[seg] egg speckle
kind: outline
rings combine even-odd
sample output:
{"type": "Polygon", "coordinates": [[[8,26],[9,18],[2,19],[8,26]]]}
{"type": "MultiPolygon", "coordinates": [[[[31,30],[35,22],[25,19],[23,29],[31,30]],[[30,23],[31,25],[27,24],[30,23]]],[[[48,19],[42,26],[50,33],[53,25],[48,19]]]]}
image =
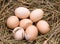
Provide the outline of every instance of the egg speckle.
{"type": "Polygon", "coordinates": [[[16,27],[13,31],[13,36],[15,39],[16,40],[22,40],[24,37],[24,29],[20,27],[16,27]]]}
{"type": "Polygon", "coordinates": [[[10,16],[7,20],[7,26],[10,28],[14,28],[18,26],[19,24],[19,19],[15,16],[10,16]]]}
{"type": "Polygon", "coordinates": [[[15,15],[20,18],[22,19],[27,18],[30,14],[30,13],[29,9],[28,9],[24,7],[19,7],[15,9],[15,15]]]}
{"type": "Polygon", "coordinates": [[[42,18],[44,14],[43,10],[41,9],[36,9],[32,11],[30,15],[30,19],[34,22],[36,22],[42,18]]]}
{"type": "Polygon", "coordinates": [[[25,32],[25,39],[29,41],[29,42],[33,41],[37,38],[38,34],[38,30],[37,29],[34,25],[30,25],[29,28],[28,26],[25,32]]]}
{"type": "Polygon", "coordinates": [[[37,24],[38,29],[40,33],[45,34],[48,32],[49,32],[50,28],[49,24],[44,20],[40,20],[37,24]]]}
{"type": "Polygon", "coordinates": [[[22,19],[20,22],[20,27],[24,28],[25,29],[29,26],[33,24],[33,22],[29,19],[22,19]]]}

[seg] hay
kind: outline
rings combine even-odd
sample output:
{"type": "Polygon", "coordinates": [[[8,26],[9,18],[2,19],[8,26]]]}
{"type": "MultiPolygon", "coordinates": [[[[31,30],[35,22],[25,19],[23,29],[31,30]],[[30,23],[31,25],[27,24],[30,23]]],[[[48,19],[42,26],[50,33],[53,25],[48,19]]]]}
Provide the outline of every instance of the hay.
{"type": "Polygon", "coordinates": [[[42,43],[47,44],[60,44],[60,26],[59,28],[60,24],[60,0],[0,0],[0,44],[44,44],[42,43]],[[32,43],[27,42],[26,40],[16,41],[12,36],[12,29],[9,29],[6,25],[6,21],[8,17],[14,15],[14,12],[15,8],[19,7],[20,6],[21,6],[29,8],[30,10],[31,11],[37,8],[40,8],[44,10],[45,14],[43,18],[42,19],[46,20],[49,24],[51,28],[50,32],[44,35],[40,34],[39,35],[36,40],[32,43]]]}

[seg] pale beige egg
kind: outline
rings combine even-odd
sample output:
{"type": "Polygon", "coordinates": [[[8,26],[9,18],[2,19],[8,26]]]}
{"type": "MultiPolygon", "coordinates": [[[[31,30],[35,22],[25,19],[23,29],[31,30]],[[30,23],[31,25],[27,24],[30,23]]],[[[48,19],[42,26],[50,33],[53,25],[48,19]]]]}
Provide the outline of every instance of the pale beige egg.
{"type": "Polygon", "coordinates": [[[10,28],[14,28],[18,26],[19,24],[19,19],[15,16],[10,16],[7,20],[7,26],[10,28]]]}
{"type": "Polygon", "coordinates": [[[49,32],[50,31],[50,27],[48,23],[44,20],[40,20],[37,24],[37,27],[40,33],[45,34],[49,32]]]}
{"type": "Polygon", "coordinates": [[[16,40],[22,40],[24,37],[24,29],[20,27],[16,27],[13,31],[13,36],[15,39],[16,40]]]}
{"type": "Polygon", "coordinates": [[[24,28],[25,29],[29,26],[33,24],[33,22],[29,19],[22,19],[20,22],[20,27],[24,28]]]}
{"type": "Polygon", "coordinates": [[[43,19],[44,11],[41,9],[36,9],[32,11],[30,15],[30,19],[34,22],[36,22],[40,20],[42,17],[43,19]]]}
{"type": "Polygon", "coordinates": [[[29,17],[30,13],[29,9],[28,9],[24,7],[19,7],[15,9],[15,15],[20,18],[23,19],[29,17]]]}
{"type": "Polygon", "coordinates": [[[34,25],[30,25],[29,28],[28,26],[25,32],[25,39],[30,42],[35,41],[33,40],[37,39],[38,34],[38,30],[34,25]]]}

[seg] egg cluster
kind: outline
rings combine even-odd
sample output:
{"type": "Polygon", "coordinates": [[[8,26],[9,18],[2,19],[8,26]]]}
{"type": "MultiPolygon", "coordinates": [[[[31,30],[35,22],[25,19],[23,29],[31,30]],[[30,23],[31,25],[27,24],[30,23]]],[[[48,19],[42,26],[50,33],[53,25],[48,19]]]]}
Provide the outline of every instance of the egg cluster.
{"type": "Polygon", "coordinates": [[[36,9],[31,12],[29,11],[30,10],[24,7],[19,7],[15,9],[15,16],[10,16],[7,20],[7,26],[12,29],[14,29],[13,32],[13,36],[15,39],[16,40],[21,40],[25,38],[26,40],[30,42],[30,41],[34,41],[37,37],[38,36],[38,32],[44,34],[48,33],[50,29],[50,27],[48,23],[46,23],[48,22],[44,20],[40,20],[42,19],[44,15],[44,11],[41,9],[36,9]],[[33,24],[34,23],[36,24],[33,24]]]}

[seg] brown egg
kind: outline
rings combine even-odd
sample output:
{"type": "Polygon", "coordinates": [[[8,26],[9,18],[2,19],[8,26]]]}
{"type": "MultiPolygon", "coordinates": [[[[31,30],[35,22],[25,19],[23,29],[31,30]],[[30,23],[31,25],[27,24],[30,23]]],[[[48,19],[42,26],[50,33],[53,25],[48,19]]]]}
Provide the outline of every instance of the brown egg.
{"type": "Polygon", "coordinates": [[[30,42],[34,41],[37,37],[38,35],[38,30],[34,25],[30,25],[29,28],[28,26],[25,32],[25,39],[30,42]]]}
{"type": "Polygon", "coordinates": [[[7,26],[10,28],[14,28],[18,26],[19,24],[19,19],[15,16],[10,16],[7,20],[7,26]]]}
{"type": "Polygon", "coordinates": [[[42,18],[44,13],[45,12],[41,9],[36,9],[32,11],[30,15],[30,19],[34,22],[36,22],[42,18]]]}
{"type": "Polygon", "coordinates": [[[16,40],[22,40],[24,37],[24,29],[20,27],[16,27],[13,31],[13,36],[15,39],[16,40]]]}
{"type": "Polygon", "coordinates": [[[40,33],[45,34],[48,32],[49,32],[50,28],[49,24],[44,20],[40,20],[37,24],[37,26],[39,30],[40,33]]]}
{"type": "Polygon", "coordinates": [[[30,14],[30,13],[29,9],[28,9],[24,7],[19,7],[15,9],[15,15],[20,18],[22,19],[27,18],[30,14]]]}
{"type": "Polygon", "coordinates": [[[29,26],[33,24],[33,22],[29,19],[22,19],[20,22],[20,27],[24,28],[25,29],[29,26]]]}

